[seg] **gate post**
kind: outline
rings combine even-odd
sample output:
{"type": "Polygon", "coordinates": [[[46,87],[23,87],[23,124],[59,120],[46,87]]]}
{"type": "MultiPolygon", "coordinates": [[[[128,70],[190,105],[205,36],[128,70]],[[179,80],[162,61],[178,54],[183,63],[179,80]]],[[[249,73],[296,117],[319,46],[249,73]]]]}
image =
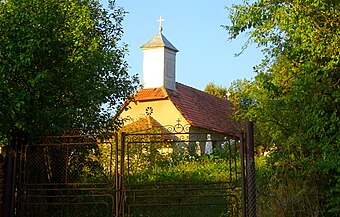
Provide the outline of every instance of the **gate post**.
{"type": "Polygon", "coordinates": [[[253,122],[251,121],[247,121],[246,126],[246,133],[247,153],[247,182],[248,202],[248,213],[249,217],[255,217],[257,216],[256,203],[256,190],[255,173],[255,169],[254,148],[254,133],[253,122]]]}
{"type": "MultiPolygon", "coordinates": [[[[5,173],[6,175],[5,168],[5,160],[2,154],[3,153],[0,153],[0,217],[3,217],[4,205],[4,198],[5,182],[5,173]]],[[[0,151],[2,152],[3,150],[0,151]]]]}
{"type": "Polygon", "coordinates": [[[115,167],[115,194],[116,192],[115,199],[115,216],[118,217],[119,215],[119,200],[120,196],[119,187],[119,168],[118,164],[119,160],[118,161],[119,152],[118,135],[118,133],[115,133],[115,167]]]}
{"type": "Polygon", "coordinates": [[[242,202],[242,217],[246,217],[247,215],[247,211],[246,213],[247,207],[247,200],[246,183],[246,179],[245,156],[245,149],[246,145],[245,140],[245,133],[243,132],[241,132],[240,142],[241,142],[240,148],[241,160],[241,184],[242,196],[241,194],[242,202]]]}
{"type": "Polygon", "coordinates": [[[123,216],[125,216],[124,209],[124,174],[125,148],[125,138],[126,134],[127,133],[123,132],[120,135],[120,145],[117,138],[116,141],[116,153],[115,168],[116,192],[116,217],[123,216]]]}
{"type": "Polygon", "coordinates": [[[25,133],[18,129],[14,129],[10,132],[9,147],[7,148],[6,159],[6,169],[5,182],[4,201],[4,205],[3,216],[8,217],[14,217],[15,215],[15,211],[14,213],[15,208],[16,198],[15,197],[17,181],[17,158],[20,147],[24,145],[26,140],[26,138],[25,133]]]}
{"type": "Polygon", "coordinates": [[[125,141],[126,133],[124,132],[122,132],[121,137],[121,151],[120,168],[120,202],[120,206],[121,212],[123,217],[125,216],[124,198],[124,172],[125,164],[124,166],[125,160],[125,141]]]}

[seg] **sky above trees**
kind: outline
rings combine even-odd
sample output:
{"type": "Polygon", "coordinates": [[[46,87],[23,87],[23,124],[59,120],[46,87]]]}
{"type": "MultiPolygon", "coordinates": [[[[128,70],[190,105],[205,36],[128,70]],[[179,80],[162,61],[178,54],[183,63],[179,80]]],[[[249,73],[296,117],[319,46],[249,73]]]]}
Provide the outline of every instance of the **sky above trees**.
{"type": "MultiPolygon", "coordinates": [[[[224,7],[231,7],[232,4],[238,4],[243,2],[241,0],[223,1],[186,0],[158,1],[151,0],[135,1],[131,1],[117,0],[117,5],[122,6],[128,13],[124,19],[123,24],[124,31],[123,42],[128,43],[129,54],[126,58],[130,66],[129,71],[130,74],[138,74],[141,78],[143,57],[140,46],[149,41],[158,31],[159,22],[157,21],[161,15],[164,19],[163,26],[163,33],[167,38],[179,51],[177,55],[177,81],[202,90],[209,82],[213,82],[218,85],[229,86],[231,82],[237,79],[250,78],[254,77],[253,67],[261,62],[262,56],[260,50],[253,46],[246,50],[243,55],[235,58],[234,54],[240,52],[242,47],[246,40],[246,36],[241,36],[236,41],[229,42],[226,30],[220,26],[228,24],[228,10],[224,7]]],[[[102,4],[107,4],[107,0],[101,0],[102,4]]]]}

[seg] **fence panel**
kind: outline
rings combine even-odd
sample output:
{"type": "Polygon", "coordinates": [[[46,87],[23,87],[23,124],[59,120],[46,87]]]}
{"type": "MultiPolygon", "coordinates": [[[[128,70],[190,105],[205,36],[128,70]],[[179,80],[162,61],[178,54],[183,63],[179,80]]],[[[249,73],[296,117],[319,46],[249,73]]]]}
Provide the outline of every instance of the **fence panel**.
{"type": "Polygon", "coordinates": [[[59,217],[75,217],[79,216],[98,217],[109,217],[113,216],[115,191],[113,158],[115,160],[114,151],[114,143],[111,138],[103,139],[93,134],[88,134],[81,133],[63,136],[49,137],[40,143],[27,145],[21,150],[20,171],[20,177],[18,189],[17,207],[17,216],[28,217],[44,217],[48,216],[59,217]]]}
{"type": "Polygon", "coordinates": [[[249,184],[250,172],[254,173],[253,169],[249,171],[249,150],[254,148],[251,144],[246,145],[252,135],[248,133],[244,134],[238,138],[230,138],[226,135],[203,132],[190,132],[184,125],[173,130],[139,133],[124,133],[112,135],[102,135],[79,132],[64,136],[49,137],[34,144],[21,146],[13,156],[18,160],[13,171],[18,171],[15,192],[15,204],[10,207],[15,207],[12,212],[15,216],[38,217],[52,216],[56,217],[79,216],[108,217],[163,216],[231,216],[256,216],[256,208],[249,201],[255,194],[249,195],[249,184]]]}
{"type": "Polygon", "coordinates": [[[240,140],[236,138],[230,138],[222,134],[183,132],[176,132],[172,133],[156,132],[149,133],[127,134],[123,133],[120,148],[120,176],[123,177],[121,191],[120,212],[116,215],[132,217],[137,216],[161,217],[174,216],[242,216],[241,190],[242,174],[241,167],[240,140]]]}

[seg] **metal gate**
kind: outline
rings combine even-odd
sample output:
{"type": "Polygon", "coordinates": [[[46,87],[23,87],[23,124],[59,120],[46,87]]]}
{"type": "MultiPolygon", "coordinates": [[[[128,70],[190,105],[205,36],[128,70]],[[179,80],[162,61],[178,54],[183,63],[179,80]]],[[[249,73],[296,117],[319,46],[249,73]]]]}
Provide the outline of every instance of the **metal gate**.
{"type": "Polygon", "coordinates": [[[116,187],[117,191],[116,200],[116,216],[128,217],[141,216],[156,217],[179,216],[188,217],[193,216],[197,217],[218,216],[246,216],[247,197],[246,186],[246,179],[245,138],[243,134],[238,137],[230,137],[221,133],[195,132],[189,127],[178,124],[164,129],[153,130],[152,132],[132,133],[121,133],[120,142],[116,147],[116,187]],[[212,164],[221,164],[215,167],[220,170],[221,176],[204,167],[212,164]],[[186,168],[198,163],[198,167],[188,172],[186,168]]]}
{"type": "Polygon", "coordinates": [[[69,133],[63,136],[57,136],[47,137],[42,141],[22,147],[20,155],[19,177],[17,189],[17,201],[16,216],[29,217],[44,217],[48,216],[59,217],[75,217],[79,216],[100,217],[112,217],[114,214],[114,203],[115,189],[113,164],[114,154],[114,138],[104,138],[99,135],[82,130],[69,133]]]}
{"type": "Polygon", "coordinates": [[[202,131],[197,132],[188,127],[177,124],[166,129],[159,129],[151,132],[131,133],[100,134],[82,130],[69,133],[63,136],[52,136],[28,145],[22,140],[22,136],[13,137],[6,156],[7,165],[4,207],[3,216],[10,217],[18,216],[31,217],[75,217],[79,216],[98,217],[126,217],[143,216],[154,217],[181,216],[185,217],[196,216],[231,216],[256,216],[256,196],[252,126],[248,124],[245,134],[231,138],[222,134],[216,134],[202,131]],[[189,170],[195,163],[197,167],[189,170]],[[217,172],[210,169],[217,168],[217,172]]]}

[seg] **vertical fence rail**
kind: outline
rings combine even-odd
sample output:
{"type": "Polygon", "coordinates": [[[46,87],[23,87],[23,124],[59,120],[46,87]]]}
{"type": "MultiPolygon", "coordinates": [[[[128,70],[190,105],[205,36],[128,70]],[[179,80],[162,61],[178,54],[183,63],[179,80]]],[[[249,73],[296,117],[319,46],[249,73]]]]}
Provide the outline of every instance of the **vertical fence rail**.
{"type": "Polygon", "coordinates": [[[247,154],[247,184],[248,204],[248,216],[251,217],[256,217],[257,215],[256,202],[256,190],[255,173],[255,169],[254,148],[254,135],[253,122],[249,121],[247,121],[246,128],[246,134],[247,154]]]}
{"type": "Polygon", "coordinates": [[[125,164],[125,137],[126,135],[123,131],[121,138],[122,136],[121,149],[121,168],[120,172],[121,172],[120,176],[121,178],[120,187],[122,194],[120,196],[120,200],[121,206],[122,216],[125,216],[124,198],[125,195],[124,194],[125,189],[124,188],[124,183],[125,179],[124,175],[125,171],[124,172],[125,164]]]}
{"type": "Polygon", "coordinates": [[[1,152],[0,155],[0,217],[3,217],[3,213],[4,207],[3,209],[4,201],[4,197],[5,181],[5,160],[1,152]]]}
{"type": "Polygon", "coordinates": [[[116,146],[115,153],[115,175],[114,173],[115,181],[115,213],[116,217],[120,216],[119,215],[119,200],[120,196],[119,183],[119,168],[118,164],[119,160],[118,161],[119,152],[118,137],[116,133],[115,142],[115,148],[116,146]]]}
{"type": "Polygon", "coordinates": [[[240,148],[241,154],[240,158],[241,162],[241,180],[242,198],[242,217],[246,217],[247,215],[247,211],[246,213],[247,207],[247,200],[246,183],[246,176],[245,171],[246,173],[245,162],[245,147],[246,149],[245,142],[245,134],[243,131],[241,134],[241,146],[240,148]]]}

